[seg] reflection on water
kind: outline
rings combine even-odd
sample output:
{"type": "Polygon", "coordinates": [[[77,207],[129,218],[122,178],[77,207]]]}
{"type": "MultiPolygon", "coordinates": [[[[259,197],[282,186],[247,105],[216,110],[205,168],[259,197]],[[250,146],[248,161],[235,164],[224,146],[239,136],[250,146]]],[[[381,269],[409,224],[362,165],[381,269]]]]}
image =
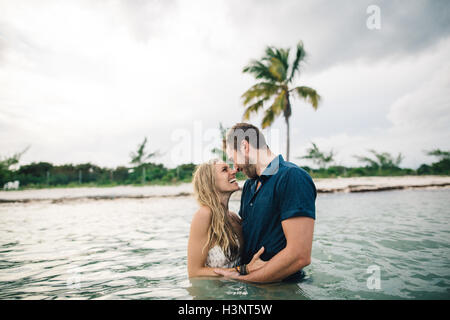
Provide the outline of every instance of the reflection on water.
{"type": "Polygon", "coordinates": [[[309,279],[303,279],[301,283],[284,283],[262,284],[252,284],[218,278],[196,278],[194,279],[190,279],[190,285],[186,288],[190,296],[194,299],[270,299],[274,300],[279,299],[294,299],[298,300],[309,299],[305,292],[301,289],[301,284],[307,282],[309,279]]]}
{"type": "MultiPolygon", "coordinates": [[[[197,206],[192,197],[76,201],[59,203],[39,202],[24,204],[0,204],[0,299],[248,299],[412,299],[450,299],[450,189],[381,192],[357,194],[320,194],[317,201],[317,216],[311,265],[305,269],[307,277],[299,283],[286,283],[263,285],[248,284],[224,279],[188,279],[186,268],[186,249],[190,220],[197,206]],[[367,281],[371,274],[366,272],[371,265],[380,269],[380,289],[368,289],[367,281]]],[[[240,202],[232,200],[231,209],[237,210],[240,202]]]]}

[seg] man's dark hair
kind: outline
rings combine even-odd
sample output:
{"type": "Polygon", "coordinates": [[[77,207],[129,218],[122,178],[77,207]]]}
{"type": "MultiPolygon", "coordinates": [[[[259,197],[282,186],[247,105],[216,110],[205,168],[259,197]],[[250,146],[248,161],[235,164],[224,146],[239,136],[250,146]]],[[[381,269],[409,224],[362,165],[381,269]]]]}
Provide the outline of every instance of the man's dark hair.
{"type": "Polygon", "coordinates": [[[232,145],[234,150],[237,150],[244,139],[253,147],[257,149],[261,149],[267,147],[268,147],[264,136],[257,127],[251,124],[247,123],[238,123],[228,130],[226,140],[227,145],[232,145]]]}

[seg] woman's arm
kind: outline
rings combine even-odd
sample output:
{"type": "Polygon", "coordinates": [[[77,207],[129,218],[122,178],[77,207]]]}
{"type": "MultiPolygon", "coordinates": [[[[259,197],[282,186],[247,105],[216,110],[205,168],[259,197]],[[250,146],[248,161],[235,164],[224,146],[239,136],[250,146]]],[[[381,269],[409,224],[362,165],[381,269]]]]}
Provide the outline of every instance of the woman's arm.
{"type": "Polygon", "coordinates": [[[194,215],[191,224],[188,246],[188,256],[187,254],[188,261],[187,265],[188,269],[188,277],[213,276],[220,276],[213,271],[213,268],[205,267],[205,263],[208,255],[208,248],[204,247],[208,240],[208,230],[211,223],[211,212],[209,208],[205,207],[201,207],[194,215]]]}

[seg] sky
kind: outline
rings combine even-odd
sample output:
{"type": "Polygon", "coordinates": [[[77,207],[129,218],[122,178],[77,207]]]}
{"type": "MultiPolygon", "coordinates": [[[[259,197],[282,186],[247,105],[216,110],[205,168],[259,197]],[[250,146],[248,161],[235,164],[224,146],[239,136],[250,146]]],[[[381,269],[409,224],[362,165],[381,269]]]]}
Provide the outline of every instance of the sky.
{"type": "MultiPolygon", "coordinates": [[[[55,164],[76,164],[89,162],[104,167],[128,166],[131,154],[147,136],[147,152],[158,151],[158,156],[151,160],[170,167],[189,162],[200,163],[213,157],[209,150],[220,146],[219,123],[227,127],[241,121],[244,109],[241,96],[256,80],[241,70],[252,60],[261,58],[267,45],[293,49],[302,40],[308,56],[293,84],[313,87],[323,97],[317,111],[300,99],[292,99],[291,134],[291,161],[301,165],[312,165],[302,158],[313,141],[323,151],[335,151],[336,164],[349,166],[360,165],[354,155],[369,155],[368,149],[404,156],[401,167],[417,168],[421,164],[437,161],[424,153],[433,149],[450,150],[450,3],[446,1],[366,1],[230,0],[158,1],[154,0],[74,1],[32,1],[0,0],[0,158],[10,156],[29,147],[21,158],[20,165],[43,161],[55,164]]],[[[284,119],[279,117],[269,129],[263,130],[274,153],[285,154],[286,130],[284,119]]],[[[252,116],[249,122],[260,127],[263,112],[252,116]]]]}

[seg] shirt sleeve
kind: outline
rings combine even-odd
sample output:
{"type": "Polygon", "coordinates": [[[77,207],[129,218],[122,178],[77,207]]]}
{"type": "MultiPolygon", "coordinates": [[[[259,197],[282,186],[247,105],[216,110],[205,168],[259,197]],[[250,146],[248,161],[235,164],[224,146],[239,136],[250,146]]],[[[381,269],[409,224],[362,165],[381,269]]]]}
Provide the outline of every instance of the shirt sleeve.
{"type": "Polygon", "coordinates": [[[316,188],[312,179],[307,173],[298,168],[293,168],[288,170],[284,176],[280,180],[279,189],[279,205],[281,221],[290,218],[303,216],[315,219],[315,201],[317,193],[316,188]]]}

